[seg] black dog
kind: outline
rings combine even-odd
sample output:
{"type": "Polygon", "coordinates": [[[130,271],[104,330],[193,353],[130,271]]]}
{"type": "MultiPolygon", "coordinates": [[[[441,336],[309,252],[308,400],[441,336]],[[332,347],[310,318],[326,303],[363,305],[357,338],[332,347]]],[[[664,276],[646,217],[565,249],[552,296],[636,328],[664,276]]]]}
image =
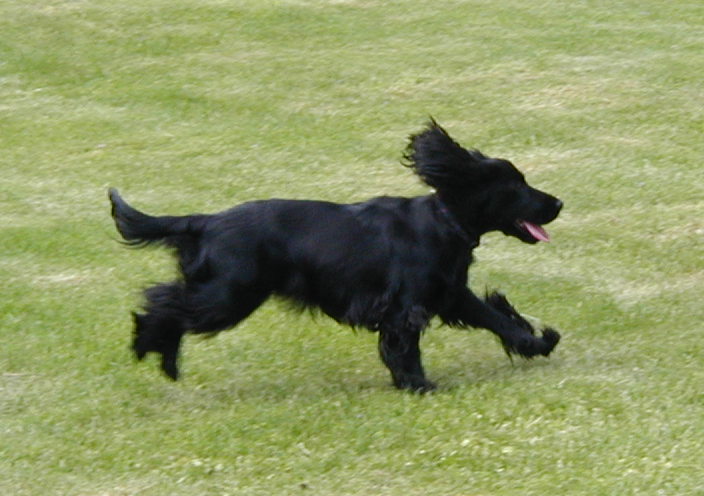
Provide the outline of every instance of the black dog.
{"type": "Polygon", "coordinates": [[[129,244],[139,246],[156,243],[175,248],[183,278],[146,289],[145,314],[135,314],[134,352],[140,360],[149,352],[161,353],[163,371],[174,380],[178,377],[177,359],[181,338],[186,332],[213,334],[232,327],[248,316],[271,295],[281,296],[305,307],[318,308],[338,322],[379,332],[379,350],[397,388],[428,392],[436,386],[425,378],[419,347],[420,334],[435,315],[450,326],[487,328],[499,337],[506,351],[526,357],[549,354],[559,341],[559,334],[548,328],[538,338],[508,303],[482,301],[467,288],[468,269],[482,233],[497,230],[531,244],[550,239],[541,225],[556,219],[563,202],[527,185],[522,174],[507,160],[493,158],[462,148],[433,120],[424,131],[411,137],[405,156],[408,165],[435,193],[417,198],[380,197],[354,204],[272,199],[245,203],[218,214],[153,217],[130,207],[113,188],[109,193],[116,227],[129,244]]]}

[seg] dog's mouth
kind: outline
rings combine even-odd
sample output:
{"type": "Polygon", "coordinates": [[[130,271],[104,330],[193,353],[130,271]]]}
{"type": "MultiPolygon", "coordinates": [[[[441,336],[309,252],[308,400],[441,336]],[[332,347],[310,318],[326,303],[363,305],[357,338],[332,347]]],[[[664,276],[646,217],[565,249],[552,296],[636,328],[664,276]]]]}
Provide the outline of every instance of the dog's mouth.
{"type": "Polygon", "coordinates": [[[517,228],[524,234],[527,238],[529,242],[540,242],[538,241],[548,242],[550,241],[550,237],[546,230],[541,226],[523,219],[519,219],[516,223],[517,228]]]}

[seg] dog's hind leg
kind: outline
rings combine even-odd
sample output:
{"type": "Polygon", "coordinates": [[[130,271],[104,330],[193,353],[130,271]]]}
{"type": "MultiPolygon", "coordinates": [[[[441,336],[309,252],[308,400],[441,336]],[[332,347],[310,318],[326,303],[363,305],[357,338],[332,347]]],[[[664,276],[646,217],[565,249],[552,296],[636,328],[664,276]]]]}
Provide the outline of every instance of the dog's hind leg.
{"type": "Polygon", "coordinates": [[[235,288],[228,288],[218,283],[213,283],[202,286],[194,293],[189,296],[192,313],[190,324],[190,331],[196,334],[202,334],[215,333],[233,327],[246,318],[264,302],[270,294],[268,290],[252,287],[235,286],[235,288]]]}
{"type": "Polygon", "coordinates": [[[186,320],[187,312],[183,283],[176,282],[153,286],[145,291],[146,301],[144,314],[134,313],[135,331],[132,347],[138,359],[142,360],[148,352],[156,352],[162,355],[161,368],[171,379],[176,380],[178,376],[177,358],[182,337],[186,330],[186,320]]]}
{"type": "Polygon", "coordinates": [[[379,350],[381,358],[390,371],[394,385],[399,389],[405,389],[421,393],[429,392],[436,388],[435,384],[427,379],[422,364],[419,343],[422,331],[427,323],[427,317],[416,318],[410,317],[402,325],[382,326],[379,337],[379,350]]]}
{"type": "Polygon", "coordinates": [[[145,291],[146,301],[144,314],[134,314],[135,322],[135,334],[133,344],[133,349],[138,359],[143,359],[148,352],[156,352],[162,355],[161,367],[165,374],[175,381],[179,377],[178,358],[182,338],[185,333],[204,334],[215,333],[232,327],[251,314],[270,295],[267,291],[245,288],[238,290],[228,290],[227,286],[218,280],[211,280],[210,283],[201,284],[194,288],[179,282],[154,286],[145,291]]]}

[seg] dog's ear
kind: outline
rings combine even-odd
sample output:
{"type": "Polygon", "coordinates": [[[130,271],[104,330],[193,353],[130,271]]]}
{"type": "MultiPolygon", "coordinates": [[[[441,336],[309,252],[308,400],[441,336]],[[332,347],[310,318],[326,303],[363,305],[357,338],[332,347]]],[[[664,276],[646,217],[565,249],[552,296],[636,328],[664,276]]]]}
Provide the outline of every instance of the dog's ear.
{"type": "Polygon", "coordinates": [[[449,135],[432,117],[425,129],[419,133],[411,136],[404,155],[404,164],[412,169],[425,183],[439,191],[462,189],[478,182],[481,178],[484,162],[488,159],[481,152],[474,150],[467,150],[454,141],[449,135]]]}

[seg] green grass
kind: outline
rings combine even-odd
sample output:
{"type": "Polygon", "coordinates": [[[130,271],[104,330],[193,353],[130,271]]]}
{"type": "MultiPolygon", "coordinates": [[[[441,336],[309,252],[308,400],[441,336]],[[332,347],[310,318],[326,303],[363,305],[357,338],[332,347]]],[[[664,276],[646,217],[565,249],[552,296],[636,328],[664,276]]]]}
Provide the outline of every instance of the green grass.
{"type": "Polygon", "coordinates": [[[511,495],[704,495],[704,361],[702,300],[704,247],[703,141],[704,5],[699,1],[446,1],[167,0],[133,1],[5,0],[0,3],[0,371],[0,494],[16,495],[270,495],[274,494],[498,496],[511,495]],[[441,388],[437,394],[419,397],[394,391],[377,357],[374,335],[352,332],[325,319],[287,312],[280,303],[270,302],[236,330],[211,341],[187,340],[183,381],[173,385],[158,374],[154,360],[137,365],[129,354],[130,318],[144,284],[173,277],[173,264],[161,250],[134,252],[120,246],[109,216],[105,188],[116,185],[135,206],[157,213],[213,212],[242,201],[273,196],[354,201],[381,194],[422,195],[426,190],[398,164],[405,141],[432,114],[462,143],[515,161],[533,184],[565,199],[563,215],[551,227],[554,243],[532,247],[494,233],[483,240],[472,274],[473,288],[501,287],[519,309],[563,330],[563,341],[552,358],[511,364],[488,332],[432,328],[424,338],[426,369],[441,388]]]}

